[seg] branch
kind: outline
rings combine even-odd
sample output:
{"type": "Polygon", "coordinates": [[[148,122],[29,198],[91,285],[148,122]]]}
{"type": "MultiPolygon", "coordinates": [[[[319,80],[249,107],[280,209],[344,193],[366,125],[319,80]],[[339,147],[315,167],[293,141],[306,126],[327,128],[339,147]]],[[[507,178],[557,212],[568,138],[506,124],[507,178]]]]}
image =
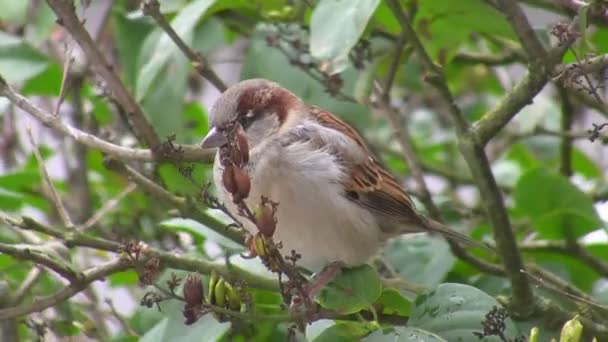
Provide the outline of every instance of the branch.
{"type": "MultiPolygon", "coordinates": [[[[576,34],[568,34],[564,42],[550,51],[543,62],[544,66],[533,68],[531,66],[524,78],[490,111],[483,115],[481,119],[475,123],[474,128],[476,139],[483,147],[524,107],[531,103],[533,98],[544,88],[549,79],[549,73],[559,61],[569,46],[573,43],[576,38],[576,34]]],[[[573,31],[577,21],[575,18],[567,29],[569,33],[573,31]]]]}
{"type": "Polygon", "coordinates": [[[608,262],[605,261],[595,256],[578,243],[571,244],[555,241],[536,241],[524,244],[520,246],[520,251],[527,253],[533,253],[544,252],[561,254],[575,258],[584,263],[601,275],[608,278],[608,262]]]}
{"type": "Polygon", "coordinates": [[[483,64],[487,66],[497,66],[510,64],[516,62],[520,59],[520,54],[516,51],[507,49],[497,54],[493,54],[472,52],[458,52],[454,57],[454,62],[458,63],[469,64],[483,64]]]}
{"type": "MultiPolygon", "coordinates": [[[[573,139],[565,136],[560,139],[560,173],[566,177],[570,177],[573,173],[572,162],[572,157],[573,139]]],[[[561,131],[568,132],[571,130],[574,114],[574,108],[567,92],[562,86],[558,88],[562,104],[561,109],[561,131]]]]}
{"type": "Polygon", "coordinates": [[[48,173],[38,147],[33,137],[30,127],[27,127],[26,131],[33,149],[33,153],[37,161],[39,169],[39,173],[49,189],[51,202],[53,203],[58,214],[63,224],[68,230],[72,230],[74,227],[74,225],[48,173]]]}
{"type": "Polygon", "coordinates": [[[79,276],[78,272],[73,269],[67,262],[60,261],[58,256],[54,257],[47,256],[47,254],[51,254],[51,246],[43,245],[15,244],[10,244],[0,243],[0,252],[12,256],[17,259],[28,260],[35,262],[37,264],[43,265],[54,271],[66,279],[72,281],[77,280],[79,276]]]}
{"type": "MultiPolygon", "coordinates": [[[[155,161],[157,158],[150,149],[129,148],[114,144],[76,128],[62,121],[59,116],[55,116],[43,110],[18,93],[8,85],[0,74],[0,96],[6,97],[12,103],[37,119],[47,126],[66,136],[70,137],[79,143],[107,154],[119,159],[142,161],[155,161]]],[[[168,155],[163,155],[161,159],[169,159],[173,158],[183,161],[189,161],[208,162],[212,161],[215,154],[214,150],[203,149],[199,146],[195,145],[174,145],[179,152],[176,156],[168,155]]]]}
{"type": "Polygon", "coordinates": [[[506,273],[510,280],[513,293],[513,311],[519,316],[525,317],[532,313],[534,306],[529,304],[534,303],[534,295],[526,275],[520,271],[524,269],[523,262],[517,246],[503,199],[492,172],[489,162],[481,144],[472,133],[468,122],[454,102],[453,96],[449,90],[442,71],[431,59],[403,12],[397,0],[388,0],[387,3],[397,18],[403,30],[407,32],[409,40],[421,58],[424,65],[433,73],[433,77],[426,80],[436,87],[448,105],[450,113],[458,134],[459,146],[471,171],[472,176],[476,181],[480,194],[493,229],[498,251],[502,257],[506,273]]]}
{"type": "Polygon", "coordinates": [[[48,4],[58,17],[58,23],[66,29],[78,43],[86,56],[93,71],[101,76],[104,80],[119,104],[123,107],[134,128],[137,137],[147,145],[153,149],[161,145],[160,139],[147,119],[142,109],[130,93],[117,75],[113,66],[106,59],[98,48],[98,46],[83,26],[81,21],[76,14],[73,2],[68,0],[47,0],[48,4]]]}
{"type": "Polygon", "coordinates": [[[433,85],[444,99],[449,108],[450,113],[452,113],[453,119],[457,130],[462,133],[468,131],[470,127],[468,122],[454,102],[454,99],[449,89],[442,69],[438,64],[434,63],[421,42],[402,9],[400,3],[396,0],[387,0],[387,4],[399,22],[402,29],[409,42],[417,52],[428,73],[425,77],[426,81],[433,85]]]}
{"type": "Polygon", "coordinates": [[[81,278],[51,295],[37,299],[30,303],[5,309],[0,309],[0,321],[29,314],[35,312],[40,312],[48,308],[56,305],[68,299],[86,288],[91,283],[97,280],[100,280],[110,275],[131,268],[130,263],[123,259],[119,258],[90,268],[84,271],[81,278]]]}
{"type": "Polygon", "coordinates": [[[203,77],[209,81],[221,92],[225,91],[227,88],[225,84],[213,70],[210,66],[210,63],[199,53],[190,48],[178,35],[160,11],[160,3],[156,0],[143,0],[143,12],[144,14],[152,17],[156,22],[174,42],[177,46],[192,63],[196,71],[203,77]]]}
{"type": "Polygon", "coordinates": [[[244,240],[242,233],[238,230],[232,229],[215,218],[200,210],[190,201],[184,198],[172,194],[148,178],[131,167],[116,160],[106,161],[106,166],[110,169],[122,174],[127,177],[140,186],[143,190],[164,202],[174,207],[185,217],[190,217],[201,223],[225,237],[237,243],[242,245],[244,240]]]}
{"type": "Polygon", "coordinates": [[[525,14],[515,0],[498,0],[498,5],[507,18],[522,44],[524,50],[529,58],[529,67],[531,72],[536,72],[541,70],[546,62],[547,53],[542,44],[536,35],[525,14]]]}
{"type": "MultiPolygon", "coordinates": [[[[145,256],[149,258],[158,258],[163,266],[195,272],[196,271],[205,274],[209,274],[213,270],[227,279],[234,280],[242,279],[246,281],[249,285],[263,289],[274,290],[278,289],[278,283],[273,280],[260,276],[251,273],[232,265],[225,265],[198,258],[193,258],[163,251],[147,246],[146,245],[145,256]]],[[[36,231],[56,238],[64,242],[67,247],[87,247],[117,253],[122,253],[124,245],[119,243],[102,238],[96,237],[84,232],[74,231],[69,234],[65,234],[60,230],[46,225],[28,217],[14,218],[0,211],[0,221],[22,229],[36,231]]]]}

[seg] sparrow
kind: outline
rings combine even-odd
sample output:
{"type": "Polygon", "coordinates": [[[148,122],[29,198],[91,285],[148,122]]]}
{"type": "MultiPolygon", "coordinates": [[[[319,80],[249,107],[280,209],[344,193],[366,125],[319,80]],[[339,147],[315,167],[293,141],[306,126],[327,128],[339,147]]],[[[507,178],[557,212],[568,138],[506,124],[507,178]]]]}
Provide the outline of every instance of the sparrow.
{"type": "MultiPolygon", "coordinates": [[[[243,130],[249,147],[249,159],[245,169],[250,179],[250,192],[245,202],[252,207],[264,196],[278,203],[276,232],[272,238],[281,242],[286,255],[293,249],[301,255],[297,265],[315,272],[336,261],[348,267],[364,264],[379,250],[386,240],[403,234],[427,232],[438,233],[451,240],[476,244],[474,240],[418,213],[410,197],[395,178],[375,160],[361,136],[351,127],[335,115],[321,108],[306,104],[293,93],[274,82],[263,79],[250,79],[239,82],[227,89],[213,105],[209,114],[209,131],[201,144],[203,148],[219,148],[229,143],[227,131],[239,123],[243,130]]],[[[222,182],[222,166],[218,152],[215,159],[213,173],[219,199],[223,201],[230,212],[234,214],[238,212],[222,182]]],[[[257,233],[256,225],[245,220],[244,226],[252,234],[257,233]]]]}

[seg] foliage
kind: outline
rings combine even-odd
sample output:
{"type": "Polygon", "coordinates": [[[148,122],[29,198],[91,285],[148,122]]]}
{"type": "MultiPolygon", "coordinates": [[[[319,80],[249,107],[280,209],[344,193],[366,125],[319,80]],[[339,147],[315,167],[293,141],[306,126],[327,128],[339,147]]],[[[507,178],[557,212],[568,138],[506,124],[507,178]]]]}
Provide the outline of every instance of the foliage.
{"type": "Polygon", "coordinates": [[[608,249],[605,236],[608,189],[605,158],[607,102],[604,87],[608,78],[608,5],[605,1],[359,0],[284,0],[73,1],[0,1],[0,273],[0,336],[31,341],[43,335],[82,336],[105,341],[229,341],[305,340],[316,341],[531,341],[608,339],[605,286],[608,275],[608,249]],[[421,212],[492,246],[488,251],[459,246],[436,236],[417,235],[393,238],[369,265],[343,270],[312,299],[303,295],[309,275],[297,268],[297,253],[283,253],[271,233],[285,222],[274,222],[275,204],[268,198],[244,217],[228,213],[210,191],[212,154],[197,145],[209,129],[206,117],[216,95],[226,87],[224,81],[256,77],[275,80],[306,101],[334,112],[361,132],[378,158],[411,192],[421,212]],[[265,222],[267,231],[246,239],[235,221],[265,222]]]}

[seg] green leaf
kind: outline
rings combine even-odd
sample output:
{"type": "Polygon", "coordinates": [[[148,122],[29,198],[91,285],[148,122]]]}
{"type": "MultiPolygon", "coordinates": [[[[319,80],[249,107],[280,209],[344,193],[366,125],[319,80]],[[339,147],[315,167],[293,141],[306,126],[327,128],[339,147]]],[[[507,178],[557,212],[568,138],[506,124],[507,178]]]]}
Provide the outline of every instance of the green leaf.
{"type": "Polygon", "coordinates": [[[125,271],[112,274],[109,278],[109,285],[113,287],[128,286],[134,286],[139,284],[139,277],[136,271],[128,270],[130,271],[125,271]]]}
{"type": "Polygon", "coordinates": [[[360,340],[364,336],[369,333],[369,329],[364,324],[356,322],[339,322],[332,325],[321,332],[317,337],[312,340],[314,342],[346,342],[360,340]]]}
{"type": "Polygon", "coordinates": [[[19,25],[24,24],[26,16],[29,3],[26,1],[0,0],[0,8],[2,9],[0,12],[0,21],[6,24],[14,24],[19,25]]]}
{"type": "Polygon", "coordinates": [[[595,161],[590,158],[583,152],[576,148],[572,149],[572,167],[575,172],[579,173],[585,177],[589,179],[599,178],[602,177],[602,171],[595,161]]]}
{"type": "MultiPolygon", "coordinates": [[[[195,186],[191,181],[182,175],[178,169],[173,164],[165,163],[159,166],[158,171],[163,182],[169,191],[182,194],[193,195],[197,195],[200,191],[199,187],[195,186]]],[[[210,166],[199,164],[193,164],[193,169],[191,175],[192,179],[199,180],[204,185],[205,171],[210,166]]]]}
{"type": "Polygon", "coordinates": [[[434,59],[444,62],[448,62],[460,46],[474,33],[510,38],[515,37],[510,25],[502,14],[482,0],[460,0],[456,1],[434,0],[420,1],[415,21],[415,27],[425,46],[434,59]]]}
{"type": "Polygon", "coordinates": [[[382,283],[377,271],[367,264],[356,268],[344,269],[332,282],[322,289],[316,299],[322,307],[344,314],[350,314],[355,313],[369,307],[381,296],[382,290],[382,283]]]}
{"type": "Polygon", "coordinates": [[[185,125],[188,129],[186,133],[183,137],[186,143],[200,143],[200,139],[207,133],[208,129],[208,125],[207,114],[203,106],[198,101],[194,101],[185,105],[183,115],[185,121],[185,125]]]}
{"type": "MultiPolygon", "coordinates": [[[[368,336],[362,341],[369,342],[448,342],[439,336],[427,331],[414,327],[392,327],[385,329],[379,329],[368,336]]],[[[463,340],[462,341],[474,340],[472,338],[463,340]]]]}
{"type": "Polygon", "coordinates": [[[137,19],[130,19],[124,11],[118,10],[114,10],[112,15],[113,23],[113,27],[116,31],[115,36],[117,48],[120,58],[120,63],[126,84],[131,89],[135,87],[138,72],[137,65],[137,61],[146,37],[155,26],[143,18],[137,19]]]}
{"type": "MultiPolygon", "coordinates": [[[[230,323],[220,323],[210,314],[205,315],[191,326],[185,326],[183,317],[181,311],[183,307],[183,303],[174,301],[164,302],[160,304],[163,311],[162,315],[164,316],[153,328],[146,332],[139,341],[144,342],[152,342],[171,341],[180,342],[203,341],[217,341],[229,331],[230,327],[230,323]]],[[[150,311],[158,311],[156,310],[146,309],[150,311]]]]}
{"type": "Polygon", "coordinates": [[[399,276],[416,285],[433,286],[442,281],[453,266],[455,262],[455,258],[451,253],[448,245],[446,241],[437,237],[421,235],[403,237],[389,241],[389,242],[382,253],[395,270],[399,276]],[[415,264],[410,261],[416,260],[415,264]]]}
{"type": "MultiPolygon", "coordinates": [[[[139,72],[136,84],[136,97],[139,101],[144,98],[153,82],[166,65],[171,55],[177,52],[181,53],[174,43],[167,34],[163,32],[157,41],[151,55],[147,58],[145,63],[139,72]]],[[[171,22],[172,27],[180,38],[189,46],[192,41],[192,32],[198,21],[209,7],[216,1],[214,0],[194,0],[186,6],[182,8],[171,22]]]]}
{"type": "Polygon", "coordinates": [[[178,218],[171,218],[160,223],[160,226],[166,228],[190,233],[195,239],[200,244],[204,239],[208,239],[217,243],[225,247],[233,250],[236,249],[242,249],[242,246],[228,239],[204,225],[192,219],[178,218]]]}
{"type": "MultiPolygon", "coordinates": [[[[408,325],[432,332],[448,341],[473,341],[478,339],[472,333],[482,331],[481,322],[485,320],[485,315],[495,307],[500,307],[497,301],[487,294],[471,286],[452,283],[444,283],[433,289],[420,294],[415,300],[408,325]]],[[[518,336],[517,328],[509,317],[506,322],[505,336],[510,340],[518,336]]],[[[496,338],[486,338],[482,341],[500,341],[496,338]]]]}
{"type": "Polygon", "coordinates": [[[48,58],[29,45],[24,42],[19,38],[0,31],[0,73],[5,80],[10,84],[20,83],[42,73],[48,67],[49,63],[48,58]]]}
{"type": "Polygon", "coordinates": [[[21,91],[25,95],[37,95],[58,96],[60,91],[63,74],[62,68],[56,63],[52,63],[42,72],[26,81],[21,91]]]}
{"type": "Polygon", "coordinates": [[[410,314],[411,304],[409,300],[402,296],[400,292],[395,289],[391,288],[387,288],[383,290],[383,291],[379,299],[374,305],[380,313],[390,315],[398,315],[406,317],[410,314]]]}
{"type": "Polygon", "coordinates": [[[602,226],[602,222],[595,209],[592,199],[562,176],[542,169],[534,169],[523,175],[514,189],[514,197],[517,210],[532,220],[535,229],[541,237],[550,239],[563,238],[569,236],[575,238],[580,237],[602,226]]]}
{"type": "Polygon", "coordinates": [[[310,25],[310,50],[312,57],[321,60],[330,62],[330,69],[332,73],[342,72],[347,67],[348,54],[350,50],[358,41],[380,1],[378,0],[321,0],[315,8],[312,13],[310,25]]]}

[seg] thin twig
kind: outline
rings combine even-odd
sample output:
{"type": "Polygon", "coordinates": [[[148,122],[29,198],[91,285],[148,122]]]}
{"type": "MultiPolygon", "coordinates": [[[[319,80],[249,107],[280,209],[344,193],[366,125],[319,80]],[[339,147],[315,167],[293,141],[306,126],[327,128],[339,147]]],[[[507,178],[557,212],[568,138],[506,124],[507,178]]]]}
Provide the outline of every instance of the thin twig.
{"type": "Polygon", "coordinates": [[[203,77],[209,81],[221,92],[225,91],[227,88],[225,84],[214,71],[210,66],[210,63],[199,53],[195,51],[182,40],[160,11],[160,3],[156,0],[143,0],[143,13],[152,17],[161,28],[171,39],[183,53],[192,63],[196,71],[203,77]]]}
{"type": "Polygon", "coordinates": [[[45,182],[50,192],[51,199],[62,222],[66,229],[70,230],[74,229],[74,225],[49,175],[45,166],[44,161],[41,155],[37,145],[34,139],[31,131],[31,127],[28,126],[26,130],[32,147],[33,153],[38,163],[40,173],[42,178],[45,182]]]}
{"type": "Polygon", "coordinates": [[[103,206],[96,212],[82,225],[77,228],[84,231],[88,229],[94,226],[106,215],[116,208],[120,202],[137,188],[137,185],[134,183],[129,183],[116,197],[109,200],[105,202],[103,206]]]}
{"type": "Polygon", "coordinates": [[[0,310],[0,320],[4,320],[29,314],[35,312],[40,312],[48,308],[56,305],[68,299],[83,290],[91,283],[97,280],[103,279],[112,274],[128,269],[131,266],[124,259],[118,258],[113,260],[90,268],[84,271],[82,277],[77,281],[71,283],[71,284],[48,296],[36,299],[35,301],[10,308],[0,310]]]}
{"type": "Polygon", "coordinates": [[[72,50],[71,46],[68,46],[65,53],[66,57],[64,63],[62,79],[60,87],[60,91],[55,108],[54,107],[53,115],[57,116],[60,108],[65,98],[68,86],[69,79],[70,73],[70,69],[73,61],[73,57],[71,56],[72,50]]]}
{"type": "Polygon", "coordinates": [[[141,107],[133,97],[116,73],[114,68],[111,64],[104,56],[96,43],[86,30],[75,12],[75,8],[72,1],[58,0],[47,0],[47,2],[58,18],[58,22],[65,28],[78,43],[87,58],[93,71],[101,76],[105,81],[112,94],[124,110],[133,125],[137,137],[153,150],[158,147],[162,142],[147,119],[141,107]]]}
{"type": "Polygon", "coordinates": [[[529,57],[530,67],[531,72],[537,72],[537,70],[543,67],[547,59],[547,52],[540,41],[521,8],[515,0],[497,0],[498,4],[501,10],[506,16],[516,34],[522,44],[524,50],[529,57]]]}
{"type": "MultiPolygon", "coordinates": [[[[572,162],[572,156],[573,140],[565,135],[560,141],[560,173],[566,177],[570,177],[573,173],[572,162]]],[[[559,92],[562,104],[561,109],[561,132],[569,132],[572,125],[574,114],[574,110],[573,105],[567,92],[563,87],[559,87],[559,92]]]]}
{"type": "Polygon", "coordinates": [[[401,65],[401,57],[405,44],[407,40],[407,36],[405,32],[402,32],[399,36],[395,45],[395,49],[393,57],[390,64],[386,82],[383,87],[381,98],[383,98],[385,102],[389,98],[389,94],[391,89],[400,65],[401,65]]]}
{"type": "MultiPolygon", "coordinates": [[[[76,128],[62,121],[59,117],[45,111],[11,88],[0,74],[0,96],[5,97],[15,105],[31,115],[44,124],[66,136],[70,137],[79,143],[91,148],[105,153],[117,158],[126,160],[149,161],[153,161],[157,159],[154,155],[151,149],[130,148],[114,144],[76,128]]],[[[197,145],[176,145],[175,146],[180,152],[174,156],[168,155],[162,157],[166,159],[175,158],[181,161],[211,162],[215,154],[215,150],[203,149],[197,145]]]]}
{"type": "Polygon", "coordinates": [[[131,336],[139,337],[139,335],[134,329],[130,327],[128,323],[125,319],[116,309],[111,298],[106,298],[105,301],[108,306],[110,310],[111,315],[116,319],[122,328],[122,330],[131,336]]]}
{"type": "Polygon", "coordinates": [[[17,290],[16,289],[12,296],[12,301],[13,305],[21,303],[28,294],[31,289],[41,278],[43,274],[41,268],[35,265],[30,271],[22,282],[17,290]]]}

